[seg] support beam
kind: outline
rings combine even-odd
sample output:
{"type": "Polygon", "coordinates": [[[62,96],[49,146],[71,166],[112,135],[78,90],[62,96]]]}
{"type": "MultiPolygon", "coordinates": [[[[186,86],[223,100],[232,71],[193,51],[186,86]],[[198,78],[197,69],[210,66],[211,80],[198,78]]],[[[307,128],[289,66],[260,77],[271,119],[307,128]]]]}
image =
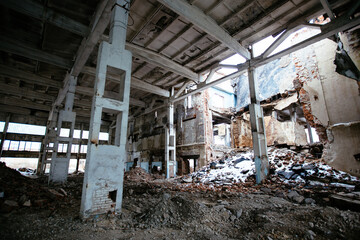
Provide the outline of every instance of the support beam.
{"type": "Polygon", "coordinates": [[[48,8],[45,9],[43,5],[31,0],[10,0],[12,1],[4,0],[0,0],[0,5],[4,6],[15,11],[32,17],[41,20],[43,20],[60,28],[65,29],[71,32],[84,37],[87,35],[88,30],[87,26],[84,25],[64,15],[56,13],[52,9],[48,8]]]}
{"type": "Polygon", "coordinates": [[[36,110],[47,111],[47,112],[51,110],[51,107],[46,105],[30,101],[28,101],[21,99],[8,97],[4,96],[0,96],[0,104],[2,104],[10,106],[21,107],[36,110]]]}
{"type": "Polygon", "coordinates": [[[47,101],[54,101],[55,97],[52,96],[44,93],[42,93],[25,88],[20,88],[20,87],[7,84],[3,83],[0,83],[0,93],[5,94],[9,94],[17,96],[22,97],[47,101]]]}
{"type": "Polygon", "coordinates": [[[67,59],[48,53],[44,51],[27,46],[13,39],[10,39],[3,36],[0,36],[0,50],[6,52],[14,54],[25,57],[42,62],[48,63],[62,68],[68,69],[72,66],[72,62],[67,59]]]}
{"type": "Polygon", "coordinates": [[[177,92],[173,97],[174,98],[175,98],[179,97],[186,88],[190,83],[190,81],[186,81],[186,83],[185,81],[177,92]]]}
{"type": "Polygon", "coordinates": [[[169,102],[167,116],[168,114],[168,122],[165,128],[165,158],[166,174],[166,178],[175,177],[176,175],[176,132],[174,126],[174,106],[171,102],[170,104],[169,102]]]}
{"type": "Polygon", "coordinates": [[[246,62],[242,64],[238,65],[238,71],[217,80],[202,86],[195,90],[170,101],[174,102],[179,101],[191,95],[195,94],[218,84],[237,77],[241,75],[247,70],[249,66],[258,67],[266,64],[272,61],[313,44],[339,32],[352,28],[360,24],[360,17],[355,18],[350,20],[348,16],[342,16],[327,24],[321,26],[321,33],[320,33],[293,46],[280,52],[265,58],[262,56],[257,57],[246,62]]]}
{"type": "MultiPolygon", "coordinates": [[[[77,82],[77,77],[70,76],[69,85],[69,90],[66,95],[65,108],[59,112],[57,120],[56,129],[56,135],[55,140],[53,144],[53,149],[51,156],[51,160],[46,160],[45,162],[50,161],[50,169],[49,182],[62,183],[66,182],[68,174],[69,164],[71,156],[71,152],[73,139],[74,130],[75,126],[76,114],[73,110],[74,99],[75,95],[75,89],[77,82]],[[68,124],[69,132],[68,136],[64,137],[60,136],[62,127],[63,129],[63,124],[68,124]],[[60,144],[66,145],[66,150],[65,154],[59,154],[58,149],[60,144]]],[[[43,144],[46,146],[49,144],[43,144]]]]}
{"type": "Polygon", "coordinates": [[[69,82],[70,76],[78,76],[82,70],[88,58],[92,52],[94,48],[100,39],[108,24],[110,19],[110,15],[111,9],[114,6],[115,2],[114,0],[105,0],[101,1],[97,8],[93,21],[93,25],[92,30],[89,34],[87,38],[84,38],[77,52],[75,61],[70,72],[66,76],[63,82],[63,88],[59,90],[58,96],[54,102],[53,108],[59,106],[65,98],[65,96],[69,88],[69,82]],[[103,2],[106,1],[106,4],[103,2]]]}
{"type": "Polygon", "coordinates": [[[2,130],[2,134],[0,146],[0,159],[2,156],[3,149],[4,143],[5,139],[6,141],[6,136],[8,129],[10,119],[11,115],[9,112],[6,117],[6,119],[3,131],[2,130]]]}
{"type": "Polygon", "coordinates": [[[198,74],[183,66],[160,54],[148,49],[130,43],[126,43],[126,49],[132,52],[134,56],[138,57],[152,64],[156,65],[165,69],[173,72],[177,74],[193,80],[197,82],[199,78],[198,74]]]}
{"type": "Polygon", "coordinates": [[[184,0],[157,0],[161,3],[178,14],[182,16],[197,26],[210,35],[214,37],[228,47],[248,60],[250,56],[248,50],[242,46],[239,42],[234,39],[210,17],[206,15],[206,14],[196,7],[190,4],[184,0]]]}
{"type": "MultiPolygon", "coordinates": [[[[89,87],[77,86],[76,87],[76,91],[78,94],[82,94],[88,96],[93,96],[94,89],[89,87]]],[[[141,107],[144,108],[146,107],[146,103],[140,100],[132,98],[130,98],[130,105],[135,106],[141,107]]],[[[116,97],[117,93],[109,91],[104,91],[104,95],[107,96],[109,96],[116,97]]]]}
{"type": "Polygon", "coordinates": [[[299,43],[294,45],[293,46],[271,56],[267,58],[263,59],[262,56],[257,57],[251,60],[251,65],[255,67],[261,66],[274,60],[282,57],[296,51],[315,43],[331,36],[337,33],[354,27],[360,24],[360,17],[353,19],[349,19],[348,16],[342,16],[337,18],[333,21],[320,27],[321,33],[318,34],[299,43]]]}
{"type": "Polygon", "coordinates": [[[266,49],[262,55],[264,59],[265,58],[268,57],[277,47],[287,39],[290,35],[298,30],[303,27],[300,25],[293,28],[285,30],[286,31],[282,33],[280,37],[279,37],[266,49]]]}
{"type": "Polygon", "coordinates": [[[83,137],[84,125],[82,122],[81,124],[80,137],[78,145],[78,152],[76,158],[77,162],[76,163],[76,168],[75,173],[77,173],[79,169],[80,160],[81,154],[81,149],[83,142],[83,137]]]}
{"type": "Polygon", "coordinates": [[[108,0],[106,6],[103,8],[98,8],[95,16],[100,16],[93,27],[92,30],[85,40],[84,39],[77,53],[75,62],[71,71],[71,75],[77,77],[80,73],[92,51],[100,39],[107,26],[108,26],[111,14],[111,10],[115,3],[115,0],[108,0]]]}
{"type": "Polygon", "coordinates": [[[311,127],[308,121],[306,121],[307,128],[309,139],[309,143],[312,144],[314,143],[312,132],[311,127]]]}
{"type": "Polygon", "coordinates": [[[80,214],[82,218],[87,218],[94,214],[100,214],[110,212],[115,213],[120,213],[122,208],[124,165],[127,157],[126,150],[129,104],[131,73],[132,54],[125,49],[125,43],[128,13],[127,8],[130,8],[130,3],[124,0],[117,0],[116,4],[112,9],[112,14],[110,26],[110,43],[104,42],[100,43],[94,89],[94,93],[89,130],[89,138],[83,187],[82,194],[80,214]],[[101,123],[101,116],[104,108],[110,109],[117,113],[117,117],[115,126],[115,145],[99,145],[99,138],[101,123]],[[109,99],[104,96],[108,66],[118,70],[119,72],[119,92],[117,100],[113,99],[109,99]]]}
{"type": "Polygon", "coordinates": [[[250,67],[248,69],[248,77],[249,81],[250,95],[251,103],[249,107],[252,136],[254,155],[256,175],[256,183],[259,184],[263,182],[267,177],[269,173],[269,165],[267,149],[266,134],[264,121],[263,110],[261,107],[260,102],[258,96],[258,85],[255,78],[254,68],[250,67]]]}
{"type": "Polygon", "coordinates": [[[25,108],[13,106],[5,105],[0,104],[0,111],[3,112],[16,114],[29,115],[31,114],[31,110],[25,108]]]}
{"type": "Polygon", "coordinates": [[[324,9],[331,20],[334,20],[335,18],[335,16],[328,1],[326,0],[320,0],[321,3],[324,8],[324,9]]]}
{"type": "Polygon", "coordinates": [[[58,81],[45,77],[41,76],[37,74],[30,73],[16,68],[0,64],[0,76],[17,79],[28,83],[40,85],[45,86],[49,86],[57,88],[60,88],[62,84],[60,81],[58,81]]]}
{"type": "MultiPolygon", "coordinates": [[[[151,93],[161,96],[165,97],[169,97],[170,96],[170,92],[169,91],[153,85],[136,78],[132,76],[131,87],[132,88],[151,93]]],[[[82,72],[90,75],[95,76],[96,72],[96,69],[91,67],[85,66],[82,72]]],[[[110,72],[109,73],[107,76],[107,78],[113,81],[117,81],[118,80],[118,76],[115,75],[110,72]]]]}

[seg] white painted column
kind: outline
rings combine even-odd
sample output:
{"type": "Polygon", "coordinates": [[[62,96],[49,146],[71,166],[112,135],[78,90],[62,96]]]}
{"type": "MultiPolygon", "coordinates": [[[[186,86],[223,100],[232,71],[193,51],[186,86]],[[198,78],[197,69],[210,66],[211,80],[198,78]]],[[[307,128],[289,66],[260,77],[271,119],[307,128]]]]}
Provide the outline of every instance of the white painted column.
{"type": "Polygon", "coordinates": [[[8,129],[10,119],[11,115],[12,114],[8,113],[6,119],[4,127],[2,134],[2,136],[0,146],[0,158],[2,155],[3,150],[4,142],[6,139],[6,137],[8,129]]]}
{"type": "Polygon", "coordinates": [[[173,122],[174,122],[174,107],[173,103],[170,103],[168,107],[168,123],[165,129],[165,158],[166,174],[166,178],[175,177],[176,175],[176,133],[173,122]],[[172,172],[170,172],[170,169],[172,169],[172,172]]]}
{"type": "Polygon", "coordinates": [[[78,150],[77,157],[76,168],[75,172],[77,173],[79,169],[80,158],[82,143],[83,137],[83,133],[84,125],[85,124],[81,123],[80,137],[79,139],[78,150]]]}
{"type": "Polygon", "coordinates": [[[127,155],[126,148],[129,102],[131,75],[132,54],[125,49],[126,33],[129,2],[124,0],[117,0],[112,10],[112,15],[110,23],[110,35],[109,42],[101,42],[99,48],[95,80],[94,92],[90,122],[88,146],[80,212],[82,218],[87,218],[94,214],[100,214],[110,212],[120,213],[122,205],[124,165],[127,155]],[[104,111],[116,112],[115,138],[114,145],[101,145],[99,141],[99,135],[101,127],[101,116],[104,111]],[[119,94],[113,98],[104,97],[104,93],[107,79],[106,75],[109,67],[111,67],[113,72],[118,76],[118,80],[110,79],[119,85],[119,94]]]}
{"type": "Polygon", "coordinates": [[[269,166],[267,148],[265,128],[264,121],[263,111],[260,105],[260,102],[258,98],[258,87],[256,83],[255,74],[255,69],[250,66],[248,70],[248,74],[249,82],[250,93],[251,103],[249,107],[250,115],[251,126],[253,146],[255,162],[256,174],[256,182],[259,183],[263,182],[264,179],[266,179],[269,173],[269,166]]]}
{"type": "Polygon", "coordinates": [[[69,84],[69,89],[66,95],[66,98],[64,110],[61,110],[58,115],[56,131],[56,136],[53,148],[51,160],[50,164],[50,169],[49,182],[64,183],[67,179],[70,159],[71,157],[71,153],[73,137],[74,129],[75,128],[76,112],[72,112],[73,108],[77,78],[70,75],[69,84]],[[63,123],[67,123],[67,127],[69,128],[69,135],[66,137],[61,137],[60,133],[63,126],[63,123]],[[64,157],[64,153],[59,153],[59,144],[66,144],[66,152],[64,157]]]}

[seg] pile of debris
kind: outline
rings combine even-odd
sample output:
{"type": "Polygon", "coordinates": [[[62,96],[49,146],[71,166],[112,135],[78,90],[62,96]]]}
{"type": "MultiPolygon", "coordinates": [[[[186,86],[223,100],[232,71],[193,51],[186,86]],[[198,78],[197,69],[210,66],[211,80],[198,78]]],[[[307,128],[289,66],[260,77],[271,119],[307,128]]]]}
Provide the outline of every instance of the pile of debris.
{"type": "MultiPolygon", "coordinates": [[[[356,177],[344,172],[335,169],[323,163],[318,159],[314,159],[313,155],[305,151],[300,153],[286,148],[281,148],[269,147],[269,153],[270,173],[273,173],[272,177],[278,177],[279,181],[286,184],[302,184],[323,185],[326,183],[336,186],[344,186],[355,189],[355,185],[360,184],[360,180],[356,177]],[[355,184],[352,187],[349,183],[355,184]]],[[[232,156],[227,156],[223,159],[217,162],[213,162],[199,170],[182,178],[182,182],[189,183],[198,183],[216,185],[231,185],[235,183],[244,183],[253,178],[255,173],[255,165],[253,159],[253,151],[238,153],[233,152],[232,156]]]]}
{"type": "Polygon", "coordinates": [[[269,152],[271,153],[270,160],[271,167],[275,170],[276,175],[278,175],[284,183],[291,184],[300,184],[319,185],[323,186],[326,184],[337,186],[342,186],[354,189],[356,185],[360,184],[359,179],[345,172],[334,169],[320,160],[315,160],[308,156],[308,154],[300,153],[287,149],[280,149],[272,148],[269,152]],[[352,186],[348,183],[356,184],[352,186]]]}
{"type": "Polygon", "coordinates": [[[56,200],[64,198],[68,195],[65,190],[59,187],[57,189],[53,188],[45,187],[41,185],[34,179],[29,178],[22,175],[22,174],[15,170],[7,167],[5,163],[0,162],[0,213],[7,213],[11,211],[20,207],[44,207],[48,206],[52,204],[56,204],[56,200]]]}
{"type": "Polygon", "coordinates": [[[154,177],[145,171],[143,168],[139,167],[134,167],[129,171],[124,173],[124,179],[129,181],[136,182],[146,182],[150,181],[154,179],[154,177]]]}

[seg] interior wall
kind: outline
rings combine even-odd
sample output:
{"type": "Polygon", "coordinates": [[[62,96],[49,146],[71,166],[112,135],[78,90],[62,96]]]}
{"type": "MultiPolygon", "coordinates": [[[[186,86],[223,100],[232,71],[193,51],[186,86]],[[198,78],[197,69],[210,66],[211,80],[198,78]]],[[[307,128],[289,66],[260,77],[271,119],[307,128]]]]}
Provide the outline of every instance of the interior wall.
{"type": "MultiPolygon", "coordinates": [[[[360,162],[355,159],[354,155],[360,153],[360,103],[359,86],[356,80],[348,78],[335,72],[336,67],[334,61],[336,52],[337,44],[329,39],[325,39],[302,50],[296,52],[298,80],[302,86],[300,90],[300,100],[302,101],[305,114],[308,120],[317,130],[321,140],[325,145],[324,154],[324,158],[327,163],[336,168],[360,176],[360,162]]],[[[353,52],[359,52],[359,46],[348,47],[350,56],[354,58],[354,62],[359,62],[359,54],[353,52]]],[[[342,37],[352,36],[352,34],[348,33],[342,37]]]]}
{"type": "MultiPolygon", "coordinates": [[[[273,113],[271,116],[265,116],[264,119],[266,134],[267,145],[285,144],[293,146],[302,146],[307,145],[307,139],[304,127],[297,122],[293,121],[289,121],[281,122],[277,120],[273,113]]],[[[250,121],[250,117],[249,113],[245,113],[240,116],[236,117],[232,122],[232,128],[233,146],[234,148],[245,147],[252,147],[252,137],[250,121]]]]}
{"type": "Polygon", "coordinates": [[[176,129],[177,149],[177,157],[178,161],[182,161],[181,157],[195,155],[199,155],[198,162],[200,168],[210,162],[211,156],[213,131],[212,126],[212,115],[209,106],[209,94],[207,89],[201,93],[196,94],[191,97],[192,107],[188,108],[188,103],[186,103],[189,99],[179,102],[176,107],[177,121],[176,129]]]}

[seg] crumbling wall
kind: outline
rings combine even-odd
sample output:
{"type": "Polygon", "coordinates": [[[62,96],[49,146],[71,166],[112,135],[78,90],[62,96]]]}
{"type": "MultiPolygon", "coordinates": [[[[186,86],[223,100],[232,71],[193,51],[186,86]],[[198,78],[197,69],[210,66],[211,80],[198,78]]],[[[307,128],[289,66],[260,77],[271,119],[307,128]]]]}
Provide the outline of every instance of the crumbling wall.
{"type": "MultiPolygon", "coordinates": [[[[152,166],[150,165],[154,162],[164,162],[165,146],[165,132],[164,125],[167,121],[167,113],[166,108],[155,111],[148,114],[140,116],[133,120],[129,122],[129,134],[127,147],[128,153],[127,168],[133,165],[132,163],[136,162],[137,166],[143,167],[147,172],[152,166]]],[[[164,165],[162,168],[164,169],[164,165]]]]}
{"type": "Polygon", "coordinates": [[[198,166],[201,167],[210,162],[212,148],[211,147],[213,133],[212,126],[212,115],[209,106],[209,94],[207,90],[200,93],[193,95],[191,99],[192,103],[191,108],[187,108],[187,103],[181,102],[176,106],[177,116],[177,155],[178,161],[182,161],[181,157],[192,156],[198,156],[198,166]]]}
{"type": "MultiPolygon", "coordinates": [[[[290,121],[281,122],[277,120],[275,116],[275,112],[270,116],[265,116],[264,119],[265,124],[267,145],[285,144],[295,146],[303,146],[307,144],[306,134],[304,130],[304,126],[300,125],[298,122],[290,121]]],[[[252,147],[252,137],[250,121],[250,117],[249,113],[245,113],[237,117],[232,121],[233,137],[234,148],[245,147],[252,147]]]]}
{"type": "MultiPolygon", "coordinates": [[[[355,80],[346,77],[335,72],[335,66],[334,61],[336,52],[337,44],[330,40],[326,39],[294,53],[294,57],[298,79],[297,77],[296,81],[305,116],[312,126],[316,128],[318,134],[321,142],[325,145],[324,154],[324,159],[332,166],[340,170],[346,171],[358,176],[360,176],[360,162],[353,156],[360,153],[360,130],[359,126],[360,118],[360,98],[358,84],[355,80]]],[[[359,44],[348,46],[349,55],[354,58],[354,62],[358,64],[359,60],[359,44]]],[[[353,36],[350,32],[342,36],[344,37],[353,36]]],[[[353,39],[346,42],[353,42],[353,39]]]]}
{"type": "MultiPolygon", "coordinates": [[[[289,90],[294,89],[292,81],[296,79],[295,66],[294,62],[292,60],[292,53],[281,58],[259,67],[255,69],[255,74],[256,82],[260,88],[258,89],[259,95],[259,100],[261,101],[269,98],[279,93],[283,93],[289,90]]],[[[238,111],[242,108],[250,104],[250,96],[248,79],[247,74],[244,74],[239,77],[236,83],[236,95],[237,93],[236,111],[238,111]]]]}

